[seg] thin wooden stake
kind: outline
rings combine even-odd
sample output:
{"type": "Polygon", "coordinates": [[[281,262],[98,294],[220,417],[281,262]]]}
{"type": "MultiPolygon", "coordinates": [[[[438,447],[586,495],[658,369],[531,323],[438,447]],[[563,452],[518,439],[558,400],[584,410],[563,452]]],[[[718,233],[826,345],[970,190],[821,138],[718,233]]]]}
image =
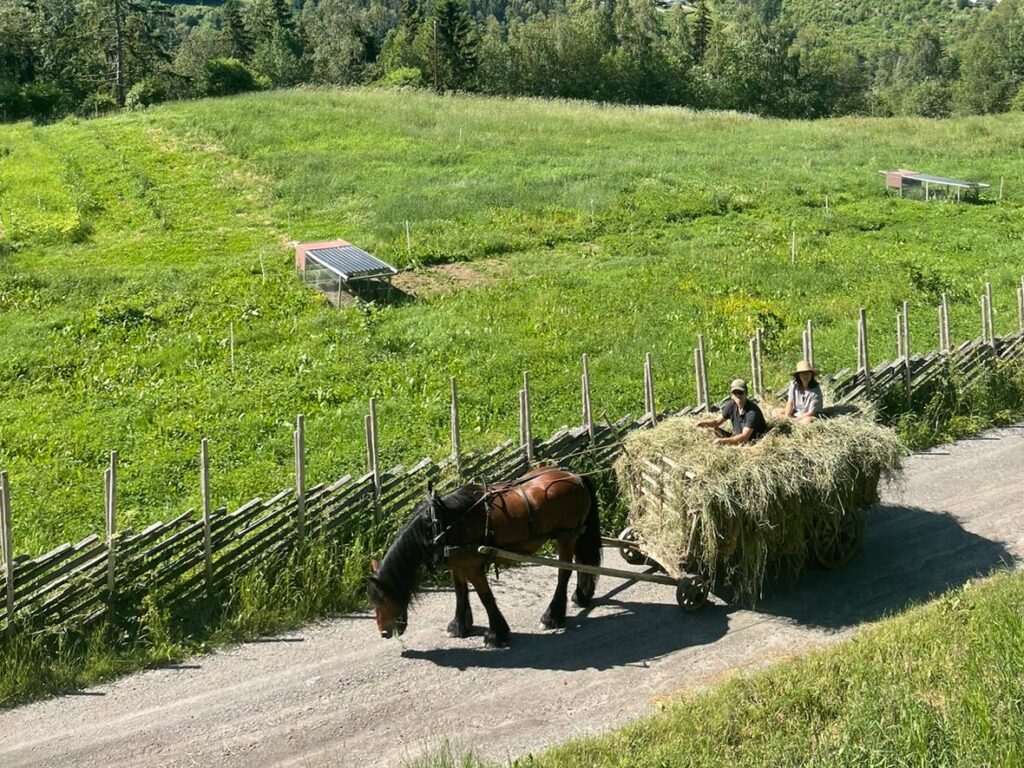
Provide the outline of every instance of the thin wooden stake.
{"type": "Polygon", "coordinates": [[[530,395],[530,386],[529,371],[523,373],[523,413],[524,441],[527,459],[531,464],[534,460],[534,449],[532,433],[532,425],[530,395]]]}
{"type": "Polygon", "coordinates": [[[791,264],[795,266],[797,254],[797,239],[795,227],[795,223],[793,221],[791,231],[791,264]]]}
{"type": "Polygon", "coordinates": [[[808,319],[806,322],[806,328],[805,332],[807,336],[807,354],[805,359],[809,362],[812,367],[814,366],[815,355],[814,348],[814,333],[812,320],[808,319]]]}
{"type": "Polygon", "coordinates": [[[117,482],[118,456],[116,451],[112,451],[110,455],[110,467],[105,471],[106,491],[106,533],[107,555],[107,585],[109,593],[114,593],[116,585],[115,581],[116,571],[116,553],[115,540],[117,516],[117,482]]]}
{"type": "Polygon", "coordinates": [[[201,442],[200,468],[201,476],[201,488],[203,519],[203,540],[205,575],[208,590],[213,587],[212,536],[212,507],[210,493],[208,439],[204,437],[201,442]]]}
{"type": "Polygon", "coordinates": [[[233,322],[229,322],[230,362],[230,369],[233,374],[235,370],[235,342],[234,337],[233,322]]]}
{"type": "Polygon", "coordinates": [[[587,429],[589,438],[592,444],[595,440],[595,434],[592,411],[591,390],[589,371],[589,360],[587,352],[582,354],[582,383],[583,417],[584,425],[587,429]]]}
{"type": "Polygon", "coordinates": [[[6,593],[6,614],[8,625],[10,625],[14,611],[14,572],[11,515],[10,490],[7,471],[0,471],[0,553],[3,559],[4,566],[6,593]]]}
{"type": "Polygon", "coordinates": [[[410,225],[408,219],[405,222],[405,230],[407,242],[407,255],[411,256],[412,245],[411,244],[411,234],[410,225]]]}
{"type": "Polygon", "coordinates": [[[305,465],[304,414],[298,414],[296,418],[296,427],[294,434],[295,487],[296,491],[296,525],[298,540],[302,541],[305,537],[306,527],[306,500],[305,465]]]}
{"type": "Polygon", "coordinates": [[[457,477],[462,480],[461,454],[461,442],[458,409],[458,395],[456,381],[455,377],[450,377],[450,415],[452,458],[457,477]]]}
{"type": "Polygon", "coordinates": [[[1000,201],[1002,201],[1003,197],[1004,187],[1004,177],[1000,177],[999,200],[1000,201]]]}
{"type": "Polygon", "coordinates": [[[371,468],[374,486],[374,504],[375,520],[380,523],[381,517],[380,503],[381,489],[381,479],[379,463],[378,424],[377,420],[376,397],[371,397],[369,401],[369,421],[371,468]]]}

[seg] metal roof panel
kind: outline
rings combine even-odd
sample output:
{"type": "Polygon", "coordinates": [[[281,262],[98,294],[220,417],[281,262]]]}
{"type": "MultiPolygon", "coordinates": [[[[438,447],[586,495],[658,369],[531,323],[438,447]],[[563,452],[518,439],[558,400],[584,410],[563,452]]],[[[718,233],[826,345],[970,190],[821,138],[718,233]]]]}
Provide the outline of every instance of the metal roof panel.
{"type": "Polygon", "coordinates": [[[354,246],[340,246],[312,249],[306,252],[307,258],[335,273],[345,280],[394,275],[398,270],[368,253],[354,246]]]}

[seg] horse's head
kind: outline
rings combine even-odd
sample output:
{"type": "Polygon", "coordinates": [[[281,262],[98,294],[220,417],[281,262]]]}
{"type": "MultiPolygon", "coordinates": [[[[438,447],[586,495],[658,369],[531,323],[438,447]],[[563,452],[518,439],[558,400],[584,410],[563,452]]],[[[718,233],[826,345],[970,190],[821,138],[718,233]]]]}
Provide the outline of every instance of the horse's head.
{"type": "Polygon", "coordinates": [[[367,594],[375,609],[375,614],[378,630],[383,638],[388,639],[394,636],[401,636],[406,629],[408,622],[408,606],[401,604],[389,596],[376,576],[378,565],[377,561],[373,560],[371,565],[373,574],[369,579],[367,586],[367,594]]]}

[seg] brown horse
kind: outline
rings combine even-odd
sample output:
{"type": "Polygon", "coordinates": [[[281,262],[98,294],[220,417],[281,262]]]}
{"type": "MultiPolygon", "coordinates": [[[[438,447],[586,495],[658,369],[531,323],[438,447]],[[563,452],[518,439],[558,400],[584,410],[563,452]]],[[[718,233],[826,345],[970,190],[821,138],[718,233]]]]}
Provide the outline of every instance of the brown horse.
{"type": "MultiPolygon", "coordinates": [[[[408,622],[408,606],[417,594],[423,569],[447,568],[453,576],[456,599],[455,617],[448,627],[449,636],[466,637],[473,631],[468,584],[472,584],[488,615],[489,628],[485,635],[486,646],[503,646],[508,640],[510,628],[497,606],[486,577],[489,558],[475,551],[481,544],[530,555],[551,539],[556,540],[559,560],[599,566],[601,559],[600,525],[596,495],[589,478],[556,468],[542,467],[531,471],[518,480],[494,486],[468,485],[441,497],[428,490],[427,499],[418,505],[378,566],[375,561],[367,592],[376,610],[377,625],[382,637],[403,634],[408,622]]],[[[548,629],[565,626],[569,569],[558,569],[557,588],[540,622],[548,629]]],[[[596,585],[596,576],[579,573],[573,601],[582,608],[590,605],[596,585]]]]}

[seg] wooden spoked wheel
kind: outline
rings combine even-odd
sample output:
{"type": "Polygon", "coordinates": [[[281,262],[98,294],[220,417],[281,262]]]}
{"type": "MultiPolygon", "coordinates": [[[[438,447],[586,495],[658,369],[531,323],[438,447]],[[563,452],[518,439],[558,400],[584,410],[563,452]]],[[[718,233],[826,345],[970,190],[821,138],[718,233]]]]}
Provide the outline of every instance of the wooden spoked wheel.
{"type": "MultiPolygon", "coordinates": [[[[622,558],[629,564],[638,566],[648,564],[648,558],[640,551],[638,547],[630,546],[620,546],[619,551],[622,558]]],[[[623,541],[633,542],[637,542],[637,536],[632,526],[627,526],[619,535],[619,539],[623,541]]]]}
{"type": "Polygon", "coordinates": [[[689,612],[698,610],[706,604],[709,593],[709,583],[703,577],[692,575],[685,575],[678,580],[676,592],[677,602],[682,609],[689,612]]]}
{"type": "Polygon", "coordinates": [[[825,568],[834,569],[846,565],[853,557],[861,546],[864,533],[864,520],[861,512],[854,510],[845,514],[834,524],[819,529],[813,539],[813,553],[816,561],[825,568]]]}

